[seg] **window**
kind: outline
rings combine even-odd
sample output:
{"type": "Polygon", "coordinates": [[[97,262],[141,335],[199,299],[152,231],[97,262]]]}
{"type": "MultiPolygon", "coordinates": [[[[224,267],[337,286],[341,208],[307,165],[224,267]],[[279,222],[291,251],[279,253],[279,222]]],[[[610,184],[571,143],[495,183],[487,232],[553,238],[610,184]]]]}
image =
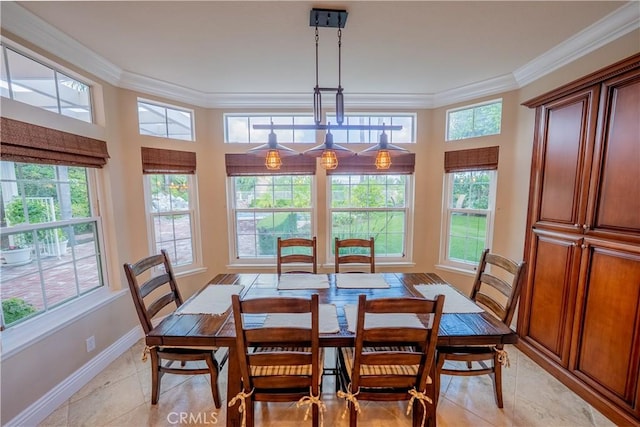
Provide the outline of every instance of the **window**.
{"type": "Polygon", "coordinates": [[[481,136],[500,134],[501,128],[502,99],[480,104],[473,105],[447,111],[447,131],[446,140],[450,141],[471,138],[481,136]]]}
{"type": "Polygon", "coordinates": [[[191,141],[194,141],[193,126],[193,111],[173,106],[165,105],[149,101],[138,99],[139,134],[143,135],[147,135],[164,138],[168,138],[191,141]]]}
{"type": "MultiPolygon", "coordinates": [[[[225,143],[255,143],[260,144],[268,142],[269,130],[253,129],[253,125],[258,124],[266,125],[272,123],[279,125],[314,125],[313,116],[308,114],[252,115],[254,114],[224,114],[224,133],[225,143]]],[[[313,128],[306,130],[277,130],[278,141],[286,143],[316,143],[316,132],[313,128]]]]}
{"type": "MultiPolygon", "coordinates": [[[[331,234],[331,243],[337,237],[341,239],[348,238],[359,238],[368,239],[374,236],[376,258],[383,257],[390,259],[406,259],[409,211],[408,207],[412,203],[406,199],[411,194],[409,187],[411,180],[409,175],[331,175],[329,192],[330,202],[331,234]]],[[[334,244],[328,246],[334,251],[334,244]]]]}
{"type": "Polygon", "coordinates": [[[93,290],[104,286],[102,253],[100,249],[100,218],[94,215],[92,191],[93,170],[82,167],[60,166],[2,161],[0,182],[1,190],[0,203],[2,210],[0,284],[2,291],[2,325],[6,328],[46,312],[57,306],[75,299],[93,290]]]}
{"type": "MultiPolygon", "coordinates": [[[[366,126],[377,125],[402,125],[402,130],[386,131],[389,136],[389,143],[415,143],[416,139],[416,114],[345,114],[344,125],[362,125],[366,126]]],[[[331,131],[334,136],[335,143],[378,143],[380,131],[360,130],[332,130],[331,131]]],[[[328,114],[326,119],[328,123],[336,124],[336,120],[335,115],[328,114]]]]}
{"type": "Polygon", "coordinates": [[[230,176],[231,213],[234,236],[233,258],[237,260],[248,260],[252,262],[261,258],[275,259],[276,255],[278,237],[284,238],[297,237],[310,238],[314,235],[313,210],[313,175],[266,175],[262,176],[230,176]]]}
{"type": "Polygon", "coordinates": [[[476,171],[460,171],[445,174],[445,193],[443,230],[441,254],[441,264],[468,269],[476,266],[479,261],[483,249],[490,246],[493,226],[493,216],[495,201],[496,174],[494,170],[480,170],[476,171]]]}
{"type": "Polygon", "coordinates": [[[182,271],[199,263],[199,245],[196,244],[197,228],[196,184],[195,175],[187,174],[145,174],[145,196],[147,200],[147,205],[151,253],[158,253],[163,249],[167,250],[172,263],[176,271],[182,271]]]}
{"type": "Polygon", "coordinates": [[[92,123],[91,94],[89,85],[74,78],[54,67],[49,66],[26,55],[4,45],[0,45],[0,60],[2,61],[0,69],[0,92],[1,96],[44,109],[59,114],[92,123]]]}

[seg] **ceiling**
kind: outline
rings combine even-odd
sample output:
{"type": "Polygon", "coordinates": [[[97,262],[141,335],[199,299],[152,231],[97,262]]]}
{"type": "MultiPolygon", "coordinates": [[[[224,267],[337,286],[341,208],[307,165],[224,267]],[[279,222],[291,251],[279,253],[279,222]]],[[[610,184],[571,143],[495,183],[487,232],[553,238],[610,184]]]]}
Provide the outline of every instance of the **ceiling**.
{"type": "MultiPolygon", "coordinates": [[[[373,103],[384,99],[399,106],[415,103],[426,107],[520,87],[585,53],[583,44],[612,33],[607,25],[615,25],[616,31],[625,18],[637,29],[639,2],[591,1],[436,2],[432,1],[389,2],[375,1],[336,2],[268,1],[139,2],[129,1],[17,2],[20,8],[2,1],[3,27],[114,84],[209,107],[228,105],[310,104],[315,80],[314,28],[309,26],[309,12],[314,7],[346,9],[349,14],[342,36],[342,84],[347,105],[350,99],[373,103]]],[[[337,87],[337,36],[334,28],[319,28],[320,87],[337,87]]]]}

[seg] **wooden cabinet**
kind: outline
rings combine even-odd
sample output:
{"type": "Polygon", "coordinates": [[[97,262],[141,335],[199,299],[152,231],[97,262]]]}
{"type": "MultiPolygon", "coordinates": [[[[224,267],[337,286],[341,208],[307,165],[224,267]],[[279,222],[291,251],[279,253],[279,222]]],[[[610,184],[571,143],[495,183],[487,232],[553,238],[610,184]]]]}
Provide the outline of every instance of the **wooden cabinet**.
{"type": "Polygon", "coordinates": [[[529,101],[525,105],[536,109],[536,122],[529,203],[528,232],[525,243],[525,254],[529,267],[519,313],[518,329],[521,349],[614,421],[621,424],[640,424],[640,255],[640,54],[529,101]]]}

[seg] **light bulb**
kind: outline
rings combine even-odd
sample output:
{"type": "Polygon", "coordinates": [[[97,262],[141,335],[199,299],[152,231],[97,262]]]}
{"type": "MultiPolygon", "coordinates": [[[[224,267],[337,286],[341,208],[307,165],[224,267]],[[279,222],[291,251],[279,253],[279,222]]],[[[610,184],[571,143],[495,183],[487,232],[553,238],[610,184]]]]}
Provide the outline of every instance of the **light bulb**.
{"type": "Polygon", "coordinates": [[[376,169],[389,169],[391,165],[391,158],[390,154],[388,150],[379,150],[376,156],[375,163],[376,169]]]}
{"type": "Polygon", "coordinates": [[[268,151],[265,161],[265,165],[268,170],[277,170],[281,168],[282,162],[279,155],[278,150],[273,149],[268,151]]]}
{"type": "Polygon", "coordinates": [[[325,150],[322,154],[320,160],[321,167],[322,167],[326,170],[336,169],[338,165],[338,160],[335,151],[331,150],[325,150]]]}

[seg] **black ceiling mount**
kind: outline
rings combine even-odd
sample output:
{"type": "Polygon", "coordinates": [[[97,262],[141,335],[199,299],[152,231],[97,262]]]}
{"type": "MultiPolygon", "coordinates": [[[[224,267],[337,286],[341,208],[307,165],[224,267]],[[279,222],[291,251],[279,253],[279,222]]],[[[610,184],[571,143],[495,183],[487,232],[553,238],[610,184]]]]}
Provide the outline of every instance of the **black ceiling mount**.
{"type": "Polygon", "coordinates": [[[347,20],[348,13],[346,10],[324,9],[313,8],[310,12],[310,20],[309,25],[312,27],[321,27],[344,28],[347,20]]]}

